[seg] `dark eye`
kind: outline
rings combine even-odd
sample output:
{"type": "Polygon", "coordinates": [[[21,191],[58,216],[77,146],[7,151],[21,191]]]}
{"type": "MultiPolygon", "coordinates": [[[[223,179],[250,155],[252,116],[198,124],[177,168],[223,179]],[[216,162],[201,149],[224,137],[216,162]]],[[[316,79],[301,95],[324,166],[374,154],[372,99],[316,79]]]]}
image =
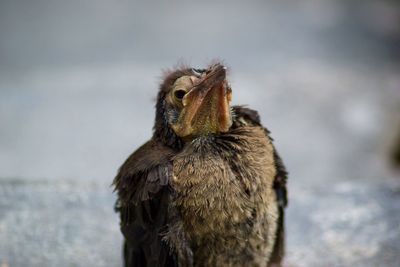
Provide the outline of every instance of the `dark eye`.
{"type": "Polygon", "coordinates": [[[182,89],[178,89],[174,91],[174,95],[176,99],[181,100],[182,100],[186,93],[186,91],[182,89]]]}

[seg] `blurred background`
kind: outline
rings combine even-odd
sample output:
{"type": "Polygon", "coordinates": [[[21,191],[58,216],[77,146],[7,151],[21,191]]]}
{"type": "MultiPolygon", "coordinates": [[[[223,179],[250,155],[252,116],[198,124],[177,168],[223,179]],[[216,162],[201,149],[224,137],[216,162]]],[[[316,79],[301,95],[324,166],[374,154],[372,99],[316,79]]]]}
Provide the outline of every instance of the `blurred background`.
{"type": "Polygon", "coordinates": [[[205,67],[213,58],[221,59],[229,66],[234,104],[246,104],[260,112],[263,122],[270,130],[289,171],[289,206],[287,210],[287,246],[286,267],[330,266],[400,266],[400,180],[399,171],[400,143],[400,3],[394,0],[202,1],[191,3],[187,1],[141,2],[122,0],[72,0],[68,1],[40,0],[0,0],[0,266],[121,266],[121,238],[118,215],[113,212],[115,197],[110,186],[118,168],[128,155],[151,136],[154,113],[154,101],[163,70],[182,62],[195,67],[205,67]]]}

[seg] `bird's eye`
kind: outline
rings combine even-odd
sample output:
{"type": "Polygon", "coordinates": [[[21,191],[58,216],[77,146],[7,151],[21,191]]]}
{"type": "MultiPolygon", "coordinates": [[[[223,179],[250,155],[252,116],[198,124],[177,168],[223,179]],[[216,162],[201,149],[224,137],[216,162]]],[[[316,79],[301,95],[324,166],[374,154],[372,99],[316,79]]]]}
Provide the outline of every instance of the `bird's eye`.
{"type": "Polygon", "coordinates": [[[186,95],[186,91],[182,89],[178,89],[174,91],[174,97],[178,100],[182,100],[185,95],[186,95]]]}

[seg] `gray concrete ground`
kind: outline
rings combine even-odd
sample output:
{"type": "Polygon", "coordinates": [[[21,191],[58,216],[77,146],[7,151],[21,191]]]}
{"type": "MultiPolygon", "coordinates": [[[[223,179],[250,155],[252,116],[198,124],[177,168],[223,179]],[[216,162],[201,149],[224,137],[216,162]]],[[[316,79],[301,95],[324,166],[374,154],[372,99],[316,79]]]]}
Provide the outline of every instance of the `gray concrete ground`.
{"type": "Polygon", "coordinates": [[[118,227],[118,216],[112,211],[115,199],[110,185],[118,167],[131,152],[150,137],[154,111],[153,106],[161,69],[173,66],[181,60],[195,66],[203,66],[212,58],[221,58],[229,65],[235,104],[247,104],[260,112],[264,124],[271,130],[277,146],[290,172],[289,190],[290,200],[287,215],[287,266],[298,267],[309,266],[400,266],[400,174],[388,166],[388,152],[400,125],[400,68],[399,63],[400,9],[396,1],[324,1],[320,0],[244,2],[196,2],[142,3],[122,1],[21,1],[2,0],[0,4],[0,266],[121,266],[121,237],[118,227]]]}

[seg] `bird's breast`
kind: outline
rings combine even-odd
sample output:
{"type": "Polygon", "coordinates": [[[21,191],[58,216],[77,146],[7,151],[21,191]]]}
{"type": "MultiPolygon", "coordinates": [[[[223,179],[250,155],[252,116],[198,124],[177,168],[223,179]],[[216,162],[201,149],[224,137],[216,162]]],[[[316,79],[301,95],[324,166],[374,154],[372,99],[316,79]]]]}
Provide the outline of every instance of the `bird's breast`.
{"type": "Polygon", "coordinates": [[[173,176],[171,184],[176,193],[174,204],[179,211],[187,231],[194,237],[232,232],[231,234],[236,234],[235,226],[252,224],[255,217],[264,216],[268,211],[268,205],[275,205],[272,184],[275,173],[272,145],[261,127],[247,127],[219,136],[202,137],[186,145],[182,152],[175,157],[173,163],[173,176]]]}

